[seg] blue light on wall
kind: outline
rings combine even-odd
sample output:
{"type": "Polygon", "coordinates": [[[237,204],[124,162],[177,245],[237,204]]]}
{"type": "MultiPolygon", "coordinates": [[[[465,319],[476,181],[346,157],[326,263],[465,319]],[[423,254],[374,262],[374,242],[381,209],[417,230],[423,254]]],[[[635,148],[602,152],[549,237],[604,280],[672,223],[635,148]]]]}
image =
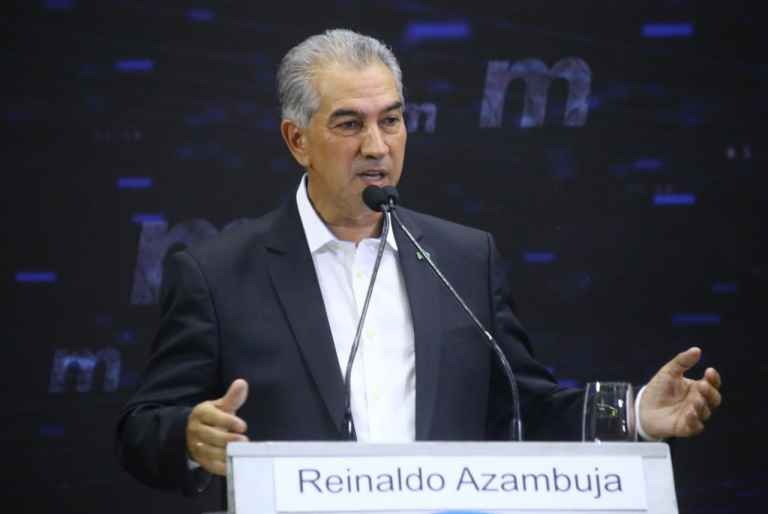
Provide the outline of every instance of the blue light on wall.
{"type": "Polygon", "coordinates": [[[658,174],[663,172],[665,165],[665,161],[655,158],[645,157],[636,160],[630,163],[623,163],[612,165],[609,169],[617,176],[623,178],[631,174],[644,174],[648,175],[653,174],[658,174]]]}
{"type": "Polygon", "coordinates": [[[471,26],[466,22],[459,21],[457,22],[412,22],[407,25],[405,31],[405,39],[406,43],[420,43],[429,40],[461,40],[468,39],[471,35],[471,26]]]}
{"type": "Polygon", "coordinates": [[[711,289],[714,294],[734,294],[738,293],[739,288],[738,283],[734,282],[717,282],[713,283],[711,289]]]}
{"type": "Polygon", "coordinates": [[[176,148],[176,156],[182,160],[196,160],[211,159],[216,157],[222,153],[222,145],[216,142],[208,142],[209,143],[183,145],[176,148]]]}
{"type": "Polygon", "coordinates": [[[191,21],[196,22],[210,22],[215,20],[216,16],[215,12],[209,9],[201,8],[191,8],[186,11],[186,18],[191,21]]]}
{"type": "Polygon", "coordinates": [[[150,59],[122,59],[116,61],[114,66],[116,71],[123,73],[144,73],[153,71],[154,67],[154,61],[150,59]]]}
{"type": "Polygon", "coordinates": [[[51,438],[62,438],[65,434],[65,430],[62,425],[48,424],[41,424],[39,428],[39,434],[44,437],[51,438]]]}
{"type": "Polygon", "coordinates": [[[219,123],[226,121],[227,116],[224,110],[221,108],[213,107],[215,108],[209,108],[202,112],[185,116],[185,122],[188,126],[197,127],[219,123]]]}
{"type": "Polygon", "coordinates": [[[144,223],[161,222],[165,222],[165,217],[163,214],[149,213],[137,213],[132,216],[131,220],[135,223],[143,224],[144,223]]]}
{"type": "Polygon", "coordinates": [[[654,194],[653,203],[656,206],[689,205],[694,205],[696,202],[696,198],[695,194],[687,193],[679,193],[677,194],[654,194]]]}
{"type": "Polygon", "coordinates": [[[140,376],[139,372],[130,370],[124,370],[120,378],[120,389],[125,390],[134,390],[136,385],[138,384],[139,376],[140,376]]]}
{"type": "Polygon", "coordinates": [[[721,324],[721,318],[719,314],[713,313],[680,313],[672,315],[672,324],[676,326],[713,326],[721,324]]]}
{"type": "Polygon", "coordinates": [[[118,189],[145,189],[153,187],[153,182],[152,178],[148,177],[121,177],[117,179],[117,185],[118,189]]]}
{"type": "Polygon", "coordinates": [[[642,30],[642,36],[648,38],[681,38],[692,37],[694,33],[694,24],[690,22],[683,22],[681,23],[648,23],[643,25],[642,30]]]}
{"type": "Polygon", "coordinates": [[[30,111],[19,107],[10,106],[6,114],[6,119],[8,122],[12,122],[29,121],[35,118],[34,114],[30,111]]]}
{"type": "Polygon", "coordinates": [[[120,331],[116,334],[116,339],[118,343],[125,344],[132,344],[136,342],[136,334],[134,330],[129,329],[125,329],[120,331]]]}
{"type": "Polygon", "coordinates": [[[633,165],[633,169],[646,171],[657,170],[663,167],[664,162],[658,159],[650,158],[645,158],[634,161],[633,165]]]}
{"type": "Polygon", "coordinates": [[[475,199],[470,198],[465,200],[462,205],[463,205],[463,209],[465,213],[470,214],[476,214],[482,211],[482,201],[475,199]]]}
{"type": "Polygon", "coordinates": [[[529,263],[542,264],[551,263],[555,261],[557,256],[553,252],[535,251],[523,252],[525,253],[523,255],[525,262],[529,263]]]}
{"type": "Polygon", "coordinates": [[[75,0],[45,0],[43,3],[45,9],[52,10],[72,10],[75,6],[75,0]]]}
{"type": "Polygon", "coordinates": [[[57,281],[57,275],[55,272],[47,271],[39,271],[33,272],[28,271],[24,272],[17,272],[15,276],[16,282],[21,283],[53,283],[57,281]]]}

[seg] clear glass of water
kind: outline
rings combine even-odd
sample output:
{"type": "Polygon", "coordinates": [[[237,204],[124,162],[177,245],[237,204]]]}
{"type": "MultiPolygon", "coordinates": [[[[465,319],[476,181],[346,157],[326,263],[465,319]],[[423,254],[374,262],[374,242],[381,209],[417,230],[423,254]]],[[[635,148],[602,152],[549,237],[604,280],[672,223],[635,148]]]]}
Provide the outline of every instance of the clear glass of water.
{"type": "Polygon", "coordinates": [[[625,441],[632,442],[637,440],[633,386],[627,382],[592,382],[587,384],[584,395],[582,435],[582,440],[598,442],[611,441],[625,441]]]}

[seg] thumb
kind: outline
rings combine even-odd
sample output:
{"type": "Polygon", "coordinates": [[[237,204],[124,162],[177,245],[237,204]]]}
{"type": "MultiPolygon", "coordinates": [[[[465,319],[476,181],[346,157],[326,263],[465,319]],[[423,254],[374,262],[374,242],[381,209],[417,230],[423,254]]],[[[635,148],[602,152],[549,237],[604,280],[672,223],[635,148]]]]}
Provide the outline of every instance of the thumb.
{"type": "Polygon", "coordinates": [[[687,350],[678,354],[664,366],[664,371],[675,377],[680,377],[687,371],[693,367],[699,360],[701,356],[701,349],[697,347],[692,347],[687,350]]]}
{"type": "Polygon", "coordinates": [[[248,394],[248,383],[243,379],[237,379],[232,382],[225,395],[214,402],[215,405],[226,412],[234,414],[243,404],[247,398],[248,394]]]}

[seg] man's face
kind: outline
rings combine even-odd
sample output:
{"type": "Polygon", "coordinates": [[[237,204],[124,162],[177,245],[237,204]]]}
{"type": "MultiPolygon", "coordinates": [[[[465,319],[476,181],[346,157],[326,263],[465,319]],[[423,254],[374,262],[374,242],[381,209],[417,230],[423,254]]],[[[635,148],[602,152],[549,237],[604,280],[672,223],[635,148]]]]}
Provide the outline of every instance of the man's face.
{"type": "Polygon", "coordinates": [[[308,171],[309,183],[309,195],[316,209],[327,223],[346,223],[364,220],[373,214],[362,202],[361,193],[369,185],[385,186],[397,184],[401,175],[405,151],[406,133],[403,117],[403,107],[393,75],[385,65],[376,62],[360,70],[337,64],[324,65],[316,74],[314,84],[320,99],[320,105],[306,129],[300,129],[303,138],[304,152],[297,157],[308,171]]]}

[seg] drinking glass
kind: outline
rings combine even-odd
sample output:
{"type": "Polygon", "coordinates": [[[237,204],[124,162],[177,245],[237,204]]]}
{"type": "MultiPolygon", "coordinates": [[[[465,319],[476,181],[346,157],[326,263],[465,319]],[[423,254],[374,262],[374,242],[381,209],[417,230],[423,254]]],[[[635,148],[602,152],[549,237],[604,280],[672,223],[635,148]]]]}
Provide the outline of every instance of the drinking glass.
{"type": "Polygon", "coordinates": [[[582,440],[599,442],[608,441],[637,441],[633,388],[631,384],[626,382],[592,382],[587,384],[584,396],[582,440]]]}

